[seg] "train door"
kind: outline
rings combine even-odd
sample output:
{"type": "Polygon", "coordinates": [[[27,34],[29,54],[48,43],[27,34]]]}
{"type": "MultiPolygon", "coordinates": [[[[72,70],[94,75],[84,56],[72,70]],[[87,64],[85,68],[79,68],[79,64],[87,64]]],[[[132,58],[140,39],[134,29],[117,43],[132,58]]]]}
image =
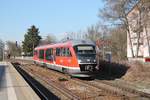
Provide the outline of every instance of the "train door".
{"type": "Polygon", "coordinates": [[[45,57],[46,63],[52,64],[53,62],[53,48],[48,48],[47,50],[46,48],[45,57]]]}
{"type": "Polygon", "coordinates": [[[56,60],[56,48],[53,48],[53,63],[55,66],[56,60]]]}
{"type": "Polygon", "coordinates": [[[62,66],[61,63],[62,65],[61,61],[62,57],[61,59],[61,48],[59,47],[57,47],[55,51],[54,57],[54,61],[56,62],[54,62],[56,70],[62,71],[62,66]]]}
{"type": "Polygon", "coordinates": [[[48,48],[46,51],[46,64],[48,68],[55,69],[57,70],[55,66],[55,60],[54,55],[55,49],[51,48],[48,48]]]}

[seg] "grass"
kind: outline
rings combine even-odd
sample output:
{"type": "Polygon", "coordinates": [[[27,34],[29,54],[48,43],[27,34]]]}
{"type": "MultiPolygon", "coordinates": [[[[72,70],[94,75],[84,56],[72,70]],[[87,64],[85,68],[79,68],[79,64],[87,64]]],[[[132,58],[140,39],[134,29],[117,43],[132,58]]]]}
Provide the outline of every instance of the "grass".
{"type": "Polygon", "coordinates": [[[68,81],[68,79],[61,77],[59,77],[58,80],[61,81],[68,81]]]}

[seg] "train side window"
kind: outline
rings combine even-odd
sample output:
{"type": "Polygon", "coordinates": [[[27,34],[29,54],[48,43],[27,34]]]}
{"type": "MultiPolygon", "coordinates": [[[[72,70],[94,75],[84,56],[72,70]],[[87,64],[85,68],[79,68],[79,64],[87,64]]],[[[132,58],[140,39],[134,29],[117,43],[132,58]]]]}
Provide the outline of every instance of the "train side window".
{"type": "Polygon", "coordinates": [[[60,56],[66,56],[66,48],[61,48],[62,52],[62,55],[60,56]]]}
{"type": "Polygon", "coordinates": [[[72,56],[70,51],[69,48],[66,48],[66,56],[69,56],[67,57],[72,56]]]}
{"type": "Polygon", "coordinates": [[[61,52],[60,48],[56,48],[56,56],[61,56],[61,52]]]}
{"type": "Polygon", "coordinates": [[[39,50],[39,57],[40,59],[44,59],[44,50],[39,50]]]}
{"type": "Polygon", "coordinates": [[[54,49],[50,48],[46,50],[46,60],[51,60],[49,61],[53,60],[53,56],[52,58],[53,54],[53,50],[54,49]]]}

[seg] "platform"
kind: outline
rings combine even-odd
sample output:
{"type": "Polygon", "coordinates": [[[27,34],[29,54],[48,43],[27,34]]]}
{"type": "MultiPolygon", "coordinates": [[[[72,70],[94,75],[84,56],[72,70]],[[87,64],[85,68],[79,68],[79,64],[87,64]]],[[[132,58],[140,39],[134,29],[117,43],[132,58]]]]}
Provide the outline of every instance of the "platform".
{"type": "Polygon", "coordinates": [[[6,62],[0,62],[0,100],[40,100],[40,98],[38,96],[32,89],[29,85],[23,78],[16,70],[11,64],[12,63],[6,62]]]}

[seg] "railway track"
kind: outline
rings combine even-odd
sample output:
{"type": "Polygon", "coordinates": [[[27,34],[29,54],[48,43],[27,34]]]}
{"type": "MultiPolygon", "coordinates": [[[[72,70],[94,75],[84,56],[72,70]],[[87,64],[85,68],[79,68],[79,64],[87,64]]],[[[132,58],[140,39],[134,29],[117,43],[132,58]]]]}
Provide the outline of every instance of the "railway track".
{"type": "MultiPolygon", "coordinates": [[[[130,97],[131,99],[131,93],[130,96],[128,96],[121,94],[118,92],[113,92],[115,91],[111,92],[113,91],[111,90],[106,89],[106,87],[102,87],[105,85],[99,86],[101,84],[97,85],[96,85],[92,83],[92,84],[88,82],[90,81],[85,81],[78,79],[75,78],[71,80],[73,81],[73,82],[77,84],[81,85],[85,87],[94,88],[100,91],[102,90],[106,90],[104,91],[108,94],[111,94],[116,96],[120,96],[125,99],[126,97],[126,99],[130,97]],[[119,93],[119,94],[118,95],[118,93],[119,93]]],[[[58,73],[59,77],[60,76],[64,76],[64,74],[59,73],[60,72],[56,72],[54,73],[58,73]]],[[[68,75],[65,75],[66,77],[64,78],[68,78],[68,75]]],[[[135,99],[135,95],[133,96],[132,94],[132,99],[134,97],[135,99]]],[[[46,77],[45,75],[44,77],[46,77]]]]}
{"type": "Polygon", "coordinates": [[[122,99],[129,100],[127,99],[131,100],[129,99],[134,100],[142,100],[140,99],[145,100],[149,100],[150,98],[150,94],[140,91],[130,88],[126,85],[126,88],[125,86],[121,84],[122,85],[118,84],[115,84],[111,82],[107,81],[98,80],[96,79],[92,81],[86,81],[74,78],[76,79],[73,80],[77,80],[73,82],[80,82],[82,84],[86,84],[88,86],[97,88],[105,90],[106,92],[114,95],[121,96],[124,98],[122,99]]]}
{"type": "MultiPolygon", "coordinates": [[[[90,97],[86,98],[88,97],[82,97],[78,95],[77,97],[76,93],[74,93],[70,90],[65,88],[64,86],[52,79],[51,80],[49,76],[48,78],[48,75],[44,73],[35,73],[34,71],[34,75],[39,78],[46,82],[47,83],[51,86],[58,90],[60,93],[61,91],[61,94],[65,95],[65,97],[69,98],[67,99],[80,100],[78,99],[82,100],[86,100],[92,98],[94,98],[94,96],[90,97]]],[[[67,75],[61,74],[58,72],[54,72],[53,70],[53,73],[56,73],[57,73],[57,76],[56,75],[56,74],[55,75],[56,77],[63,77],[61,76],[63,75],[64,78],[68,80],[69,80],[68,77],[68,75],[67,75]]],[[[27,71],[31,73],[33,73],[33,70],[28,69],[24,69],[27,71]]],[[[87,85],[85,86],[85,84],[83,85],[82,86],[87,87],[87,85]]],[[[76,83],[78,82],[72,81],[76,83]]],[[[79,85],[79,82],[78,83],[79,85]]]]}
{"type": "MultiPolygon", "coordinates": [[[[62,94],[68,99],[78,100],[80,98],[78,96],[73,93],[69,90],[65,88],[59,84],[48,77],[47,76],[36,73],[34,73],[34,77],[35,77],[41,80],[46,83],[53,88],[58,92],[60,92],[60,94],[62,94]]],[[[28,73],[30,71],[32,74],[32,71],[29,70],[28,69],[28,73]]]]}
{"type": "Polygon", "coordinates": [[[133,93],[145,98],[150,98],[150,94],[140,91],[136,90],[135,89],[131,87],[129,83],[125,83],[124,85],[124,82],[115,83],[108,81],[106,81],[94,80],[99,83],[100,82],[111,86],[119,88],[124,91],[128,91],[129,93],[133,93]]]}
{"type": "MultiPolygon", "coordinates": [[[[70,79],[68,76],[68,75],[63,74],[59,72],[51,70],[48,69],[49,72],[50,70],[51,75],[55,74],[56,77],[62,77],[62,75],[65,79],[70,80],[70,81],[78,86],[81,86],[81,88],[84,87],[88,88],[88,89],[85,90],[86,93],[84,94],[87,96],[83,96],[82,94],[82,96],[74,92],[74,94],[76,94],[79,96],[77,97],[76,95],[74,96],[71,95],[67,97],[70,99],[76,99],[85,100],[98,98],[100,95],[100,97],[103,96],[108,96],[106,95],[114,96],[116,98],[124,98],[123,96],[113,95],[115,94],[111,95],[113,94],[110,95],[110,93],[108,93],[99,88],[91,86],[91,85],[86,84],[81,81],[79,81],[73,78],[74,79],[70,79]],[[94,92],[95,91],[97,91],[97,94],[93,94],[95,93],[92,94],[93,91],[94,92]],[[91,91],[89,90],[89,88],[91,89],[93,90],[91,91]],[[87,91],[90,91],[88,94],[87,91]]],[[[43,77],[42,81],[43,80],[47,82],[48,83],[50,84],[48,85],[53,85],[49,83],[53,83],[52,82],[56,85],[54,86],[58,88],[56,89],[61,89],[58,91],[62,91],[62,94],[66,94],[66,92],[68,96],[68,93],[73,94],[72,91],[68,90],[66,91],[65,89],[67,88],[63,89],[61,88],[64,86],[60,86],[60,82],[59,84],[53,80],[50,79],[47,74],[42,72],[35,75],[35,73],[34,71],[34,75],[39,77],[39,78],[43,77]]],[[[30,69],[30,67],[26,67],[25,69],[25,66],[32,66],[28,64],[23,64],[25,70],[31,73],[33,73],[33,69],[30,69]]],[[[119,100],[123,100],[121,99],[116,99],[119,100]]],[[[110,99],[105,99],[108,100],[110,99]]],[[[40,66],[39,68],[41,68],[40,66]]]]}
{"type": "MultiPolygon", "coordinates": [[[[91,81],[87,81],[74,78],[69,80],[72,80],[74,83],[79,84],[86,87],[95,88],[100,90],[104,90],[103,91],[107,93],[105,94],[111,94],[116,96],[120,96],[122,100],[123,99],[131,99],[138,100],[136,99],[142,100],[140,99],[149,100],[150,97],[149,94],[139,91],[138,91],[134,89],[132,89],[128,87],[116,84],[114,84],[110,82],[106,81],[96,80],[96,79],[91,81]]],[[[55,75],[61,76],[62,78],[62,76],[68,79],[68,75],[63,74],[59,72],[50,70],[53,73],[58,73],[55,75]]],[[[31,65],[29,64],[23,64],[26,65],[31,65]]],[[[45,75],[44,77],[46,77],[45,75]]],[[[49,81],[48,79],[47,81],[49,81]]]]}
{"type": "Polygon", "coordinates": [[[100,82],[96,82],[95,80],[93,81],[84,81],[77,79],[75,79],[79,82],[80,80],[80,82],[85,84],[89,86],[95,87],[96,88],[101,89],[107,92],[108,93],[113,94],[111,95],[121,96],[125,99],[130,99],[133,98],[131,99],[139,98],[139,96],[133,93],[130,93],[126,91],[124,91],[116,87],[108,85],[104,83],[100,82]]]}
{"type": "Polygon", "coordinates": [[[37,81],[31,76],[23,70],[20,68],[18,63],[12,63],[12,64],[15,68],[22,76],[33,89],[42,100],[48,100],[52,99],[59,100],[59,98],[57,96],[50,92],[50,91],[37,81]]]}
{"type": "MultiPolygon", "coordinates": [[[[60,92],[58,93],[64,96],[61,96],[63,100],[64,99],[75,100],[79,100],[79,97],[71,92],[71,91],[65,88],[56,82],[50,79],[49,77],[41,75],[37,73],[34,73],[34,75],[33,75],[33,71],[31,70],[24,69],[20,66],[22,65],[17,65],[17,66],[14,64],[13,64],[15,67],[20,73],[21,75],[22,73],[23,78],[24,76],[27,81],[29,80],[29,82],[33,88],[33,90],[35,86],[35,91],[37,91],[39,96],[40,96],[42,100],[44,99],[45,100],[56,100],[61,98],[57,98],[59,97],[55,95],[55,96],[54,98],[51,94],[50,96],[49,93],[54,94],[51,92],[47,89],[48,87],[49,86],[57,92],[60,92]],[[48,84],[46,89],[48,90],[46,92],[45,89],[41,89],[37,88],[40,87],[36,85],[38,84],[34,82],[29,79],[31,77],[33,77],[37,79],[37,81],[40,81],[42,83],[44,83],[43,82],[48,84]],[[29,74],[26,76],[23,74],[26,73],[27,75],[27,72],[30,73],[30,75],[29,74]],[[32,72],[32,76],[29,76],[31,75],[32,72]]],[[[30,65],[28,64],[27,64],[28,66],[30,65]]],[[[44,87],[43,85],[41,84],[43,87],[44,87]]],[[[34,81],[36,81],[35,79],[34,81]]]]}

